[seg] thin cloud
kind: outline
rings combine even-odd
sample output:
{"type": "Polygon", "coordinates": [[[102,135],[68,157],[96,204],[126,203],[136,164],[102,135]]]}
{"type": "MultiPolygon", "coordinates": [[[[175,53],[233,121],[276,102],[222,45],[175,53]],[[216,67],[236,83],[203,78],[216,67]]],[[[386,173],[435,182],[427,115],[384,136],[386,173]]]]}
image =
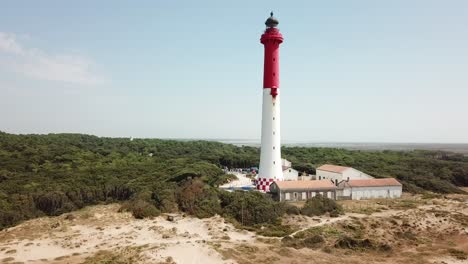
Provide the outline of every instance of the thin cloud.
{"type": "Polygon", "coordinates": [[[94,63],[89,59],[81,56],[62,54],[49,54],[41,50],[34,48],[27,48],[20,44],[15,34],[0,32],[0,58],[4,57],[0,63],[3,69],[13,71],[24,75],[30,78],[41,80],[57,81],[85,85],[93,85],[101,83],[105,80],[93,71],[94,63]]]}

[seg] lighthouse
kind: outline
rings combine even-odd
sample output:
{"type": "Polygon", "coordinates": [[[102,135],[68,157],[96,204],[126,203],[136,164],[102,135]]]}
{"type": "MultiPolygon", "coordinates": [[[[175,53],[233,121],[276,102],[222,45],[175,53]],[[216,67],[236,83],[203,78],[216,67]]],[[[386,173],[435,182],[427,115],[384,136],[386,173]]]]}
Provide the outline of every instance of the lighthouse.
{"type": "Polygon", "coordinates": [[[261,149],[259,171],[255,181],[256,188],[262,191],[269,192],[269,185],[275,181],[282,181],[283,177],[281,157],[280,126],[280,103],[279,80],[279,45],[283,42],[283,38],[277,27],[279,23],[277,19],[273,17],[273,11],[270,17],[265,21],[266,29],[262,35],[260,41],[264,46],[264,62],[263,95],[262,108],[261,149]]]}

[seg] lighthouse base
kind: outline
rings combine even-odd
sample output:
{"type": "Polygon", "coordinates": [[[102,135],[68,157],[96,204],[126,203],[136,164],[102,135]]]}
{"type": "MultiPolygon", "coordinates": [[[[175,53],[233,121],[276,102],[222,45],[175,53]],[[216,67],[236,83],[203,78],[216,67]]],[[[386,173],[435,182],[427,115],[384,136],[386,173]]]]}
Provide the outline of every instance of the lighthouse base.
{"type": "Polygon", "coordinates": [[[271,178],[258,178],[256,179],[255,179],[254,183],[256,187],[256,189],[265,192],[269,192],[270,190],[270,186],[273,182],[278,181],[282,181],[278,179],[275,180],[271,178]]]}

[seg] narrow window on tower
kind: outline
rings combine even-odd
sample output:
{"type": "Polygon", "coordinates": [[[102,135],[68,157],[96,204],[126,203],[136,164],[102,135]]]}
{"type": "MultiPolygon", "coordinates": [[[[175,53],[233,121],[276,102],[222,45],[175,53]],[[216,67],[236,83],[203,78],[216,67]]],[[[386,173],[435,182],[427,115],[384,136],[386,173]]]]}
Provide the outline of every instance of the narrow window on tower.
{"type": "Polygon", "coordinates": [[[275,103],[273,103],[273,106],[275,106],[275,103]]]}
{"type": "Polygon", "coordinates": [[[275,117],[273,117],[273,120],[275,120],[275,117]]]}
{"type": "Polygon", "coordinates": [[[275,161],[273,161],[274,166],[275,165],[275,161]]]}
{"type": "Polygon", "coordinates": [[[275,146],[273,146],[273,150],[275,150],[275,146]]]}
{"type": "Polygon", "coordinates": [[[273,135],[275,135],[275,131],[273,131],[273,135]]]}

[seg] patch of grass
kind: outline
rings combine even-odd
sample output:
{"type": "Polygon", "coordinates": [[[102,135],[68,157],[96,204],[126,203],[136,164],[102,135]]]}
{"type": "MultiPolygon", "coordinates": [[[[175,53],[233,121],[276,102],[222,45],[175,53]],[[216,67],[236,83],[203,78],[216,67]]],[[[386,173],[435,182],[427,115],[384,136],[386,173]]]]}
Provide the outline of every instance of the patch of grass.
{"type": "Polygon", "coordinates": [[[468,254],[465,252],[464,251],[452,248],[450,248],[449,250],[448,248],[448,253],[453,257],[460,260],[464,260],[468,259],[468,254]]]}
{"type": "Polygon", "coordinates": [[[412,209],[416,208],[423,203],[420,201],[408,199],[402,199],[400,200],[394,200],[394,202],[389,205],[390,208],[395,209],[404,210],[408,209],[412,209]]]}
{"type": "Polygon", "coordinates": [[[426,192],[422,194],[421,198],[426,200],[431,199],[435,199],[444,197],[441,194],[429,192],[426,192]]]}
{"type": "Polygon", "coordinates": [[[139,255],[139,250],[130,247],[126,248],[119,252],[112,252],[107,250],[103,250],[99,251],[94,255],[86,258],[83,264],[128,264],[137,263],[141,259],[139,255]]]}
{"type": "Polygon", "coordinates": [[[375,250],[387,252],[392,250],[391,246],[387,244],[382,244],[374,241],[370,239],[356,239],[348,236],[344,236],[336,241],[335,246],[336,248],[349,249],[361,251],[370,250],[375,250]]]}
{"type": "Polygon", "coordinates": [[[315,226],[317,227],[312,227],[306,230],[299,232],[294,235],[294,238],[301,239],[306,238],[311,236],[320,235],[324,237],[338,237],[344,234],[339,230],[334,227],[330,226],[315,226]]]}
{"type": "Polygon", "coordinates": [[[5,263],[9,262],[14,261],[14,258],[12,257],[9,257],[5,258],[1,260],[3,262],[1,263],[5,263]]]}
{"type": "Polygon", "coordinates": [[[276,225],[271,224],[267,225],[257,226],[255,232],[259,235],[269,237],[282,237],[287,236],[291,234],[296,230],[289,225],[276,225]]]}

